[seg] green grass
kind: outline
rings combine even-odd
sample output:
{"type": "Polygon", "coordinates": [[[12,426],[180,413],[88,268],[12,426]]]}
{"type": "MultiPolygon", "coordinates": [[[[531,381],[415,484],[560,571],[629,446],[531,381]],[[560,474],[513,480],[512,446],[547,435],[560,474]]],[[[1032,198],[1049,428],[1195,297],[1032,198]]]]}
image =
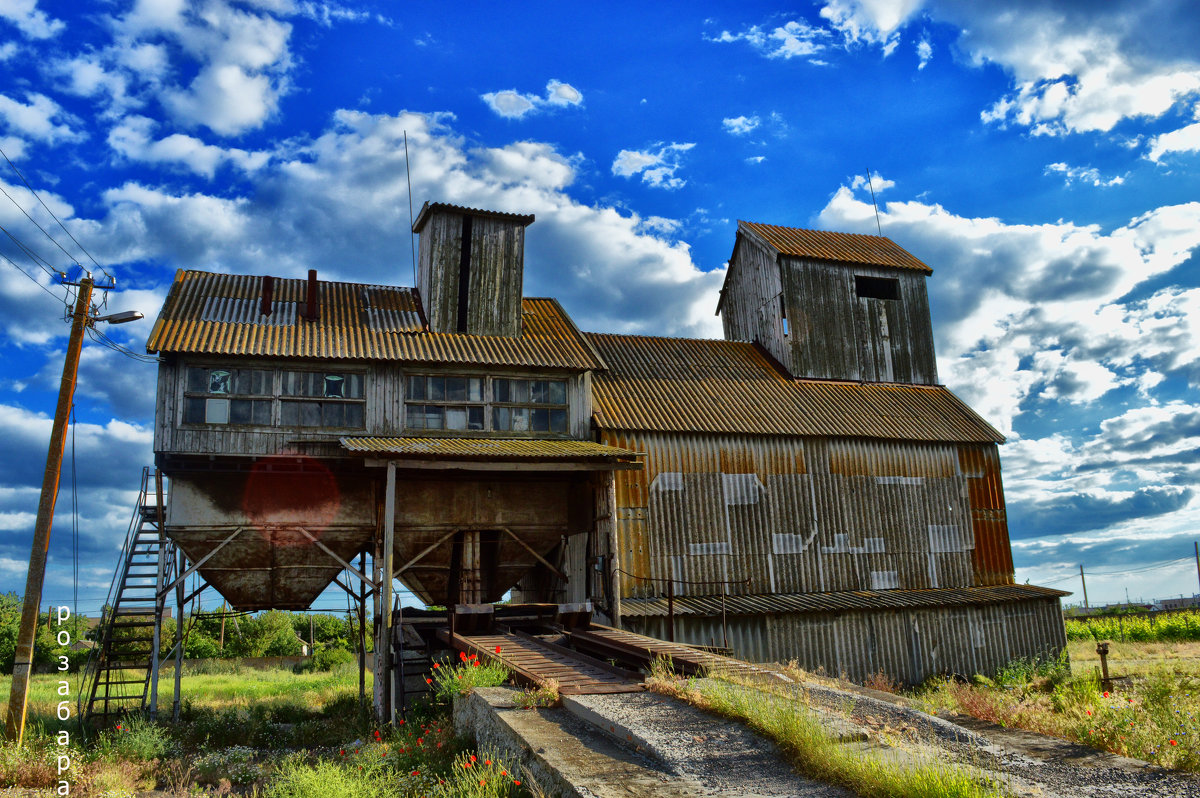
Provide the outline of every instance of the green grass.
{"type": "Polygon", "coordinates": [[[993,780],[979,771],[959,766],[949,766],[934,757],[907,749],[917,763],[905,764],[882,758],[858,746],[843,744],[831,736],[816,715],[794,695],[781,693],[763,686],[739,684],[722,677],[714,677],[682,683],[665,677],[660,666],[650,678],[654,689],[675,696],[716,714],[742,722],[775,742],[798,771],[811,778],[844,787],[862,796],[872,798],[998,798],[1003,794],[993,780]]]}
{"type": "Polygon", "coordinates": [[[1141,644],[1142,656],[1137,657],[1137,644],[1126,644],[1121,653],[1138,666],[1130,671],[1111,663],[1110,675],[1130,677],[1116,682],[1112,691],[1105,693],[1090,660],[1076,663],[1074,676],[1058,670],[1043,672],[1015,666],[1007,669],[996,680],[978,679],[971,685],[948,680],[933,680],[913,695],[929,711],[950,710],[1008,727],[1020,728],[1077,742],[1172,769],[1200,773],[1200,668],[1195,660],[1155,656],[1147,651],[1159,644],[1141,644]]]}
{"type": "MultiPolygon", "coordinates": [[[[468,749],[466,741],[455,738],[444,705],[417,706],[397,729],[375,728],[359,705],[357,668],[311,673],[243,668],[227,663],[203,666],[204,673],[183,672],[181,723],[130,718],[84,742],[73,733],[71,778],[72,793],[122,796],[157,788],[178,795],[197,790],[226,795],[230,791],[272,798],[360,796],[525,796],[529,794],[503,763],[468,749]]],[[[23,748],[0,741],[0,787],[52,788],[57,778],[54,758],[62,752],[53,735],[64,725],[55,718],[57,675],[36,675],[31,688],[31,719],[23,748]]],[[[495,678],[490,669],[473,665],[444,669],[467,676],[452,682],[481,685],[495,678]]],[[[173,694],[173,676],[165,672],[160,687],[160,715],[169,717],[173,694]]],[[[0,685],[7,691],[7,678],[0,685]]]]}

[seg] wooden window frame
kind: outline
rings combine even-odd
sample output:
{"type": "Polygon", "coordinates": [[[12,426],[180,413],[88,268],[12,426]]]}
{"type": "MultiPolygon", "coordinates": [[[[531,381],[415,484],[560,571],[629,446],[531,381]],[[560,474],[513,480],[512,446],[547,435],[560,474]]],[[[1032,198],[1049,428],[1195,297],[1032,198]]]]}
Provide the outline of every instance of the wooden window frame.
{"type": "Polygon", "coordinates": [[[256,365],[232,365],[221,363],[184,363],[181,368],[181,380],[179,424],[182,428],[213,430],[223,429],[256,430],[278,432],[302,430],[311,431],[365,431],[367,422],[367,388],[368,372],[360,369],[327,369],[297,368],[288,364],[256,365]],[[282,395],[286,372],[345,375],[355,374],[361,379],[361,396],[340,398],[322,396],[282,395]],[[320,403],[322,415],[324,419],[324,405],[332,403],[361,407],[362,424],[356,425],[304,425],[283,423],[285,403],[305,401],[320,403]],[[253,406],[251,410],[252,420],[248,422],[221,421],[207,421],[207,403],[205,421],[189,420],[189,400],[226,399],[230,401],[229,412],[231,418],[234,400],[270,402],[267,421],[253,420],[253,406]],[[227,393],[216,393],[210,390],[196,390],[190,385],[193,370],[203,371],[210,386],[212,373],[216,371],[236,371],[264,372],[268,374],[269,389],[261,393],[236,392],[234,385],[227,393]]]}

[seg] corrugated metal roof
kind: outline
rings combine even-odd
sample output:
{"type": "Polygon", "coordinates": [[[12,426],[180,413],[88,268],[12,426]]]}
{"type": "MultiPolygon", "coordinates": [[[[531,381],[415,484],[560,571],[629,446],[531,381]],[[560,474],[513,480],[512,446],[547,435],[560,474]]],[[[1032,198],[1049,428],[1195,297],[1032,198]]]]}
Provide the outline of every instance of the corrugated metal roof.
{"type": "Polygon", "coordinates": [[[339,439],[342,447],[352,452],[436,458],[471,459],[610,459],[631,460],[637,456],[635,452],[589,441],[469,438],[362,437],[347,437],[339,439]]]}
{"type": "Polygon", "coordinates": [[[620,430],[878,438],[938,442],[1003,442],[1003,437],[944,387],[885,383],[866,383],[814,380],[790,380],[754,344],[718,340],[680,339],[587,333],[588,337],[610,369],[593,377],[593,395],[597,424],[601,429],[620,430]]]}
{"type": "Polygon", "coordinates": [[[438,202],[432,202],[425,201],[412,227],[414,233],[420,233],[430,214],[438,211],[512,221],[525,226],[534,222],[536,217],[532,214],[519,214],[473,208],[438,202]]]}
{"type": "Polygon", "coordinates": [[[751,232],[783,255],[829,261],[917,270],[928,274],[933,272],[930,267],[886,237],[812,230],[749,222],[738,220],[738,232],[751,232]]]}
{"type": "Polygon", "coordinates": [[[310,322],[302,318],[307,282],[299,279],[275,279],[272,315],[265,317],[258,313],[263,277],[180,270],[147,342],[147,352],[158,352],[333,359],[380,360],[545,367],[579,370],[604,368],[603,362],[555,299],[525,298],[523,302],[522,334],[518,337],[425,333],[418,299],[412,288],[319,281],[319,319],[310,322]]]}
{"type": "MultiPolygon", "coordinates": [[[[941,589],[864,591],[828,593],[771,594],[730,596],[724,598],[725,613],[731,615],[746,615],[833,612],[865,610],[968,606],[1064,597],[1072,593],[1049,588],[1031,585],[1005,585],[1000,586],[941,589]]],[[[687,596],[674,598],[674,614],[709,617],[718,616],[722,613],[722,596],[687,596]]],[[[666,616],[668,609],[666,598],[622,599],[621,615],[631,617],[666,616]]]]}

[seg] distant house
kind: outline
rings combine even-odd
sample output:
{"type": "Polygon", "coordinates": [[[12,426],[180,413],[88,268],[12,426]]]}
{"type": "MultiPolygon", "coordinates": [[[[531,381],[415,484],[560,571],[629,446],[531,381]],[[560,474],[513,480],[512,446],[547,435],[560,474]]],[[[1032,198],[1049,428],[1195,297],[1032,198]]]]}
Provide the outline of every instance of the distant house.
{"type": "Polygon", "coordinates": [[[239,610],[304,608],[336,579],[355,596],[364,595],[341,574],[357,573],[378,614],[386,540],[393,540],[393,574],[427,604],[490,603],[507,594],[526,602],[592,601],[606,619],[621,626],[698,643],[723,642],[752,659],[788,659],[861,679],[880,669],[908,682],[937,672],[991,671],[1013,658],[1056,654],[1065,644],[1057,590],[1014,584],[997,446],[1003,438],[937,381],[925,285],[930,268],[887,239],[741,223],[720,303],[727,341],[581,333],[555,299],[522,297],[524,235],[534,217],[437,204],[426,204],[414,226],[420,240],[416,288],[180,271],[152,332],[147,350],[161,354],[155,430],[156,462],[171,478],[166,529],[206,580],[239,610]]]}

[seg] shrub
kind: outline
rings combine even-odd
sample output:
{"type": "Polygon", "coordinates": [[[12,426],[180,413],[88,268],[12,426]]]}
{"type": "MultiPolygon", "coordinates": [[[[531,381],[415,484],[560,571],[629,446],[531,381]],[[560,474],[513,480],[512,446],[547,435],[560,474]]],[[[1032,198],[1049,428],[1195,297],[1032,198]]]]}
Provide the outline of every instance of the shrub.
{"type": "Polygon", "coordinates": [[[356,660],[354,653],[342,648],[328,648],[319,644],[316,653],[306,661],[296,667],[297,672],[331,671],[338,667],[348,665],[356,660]]]}

